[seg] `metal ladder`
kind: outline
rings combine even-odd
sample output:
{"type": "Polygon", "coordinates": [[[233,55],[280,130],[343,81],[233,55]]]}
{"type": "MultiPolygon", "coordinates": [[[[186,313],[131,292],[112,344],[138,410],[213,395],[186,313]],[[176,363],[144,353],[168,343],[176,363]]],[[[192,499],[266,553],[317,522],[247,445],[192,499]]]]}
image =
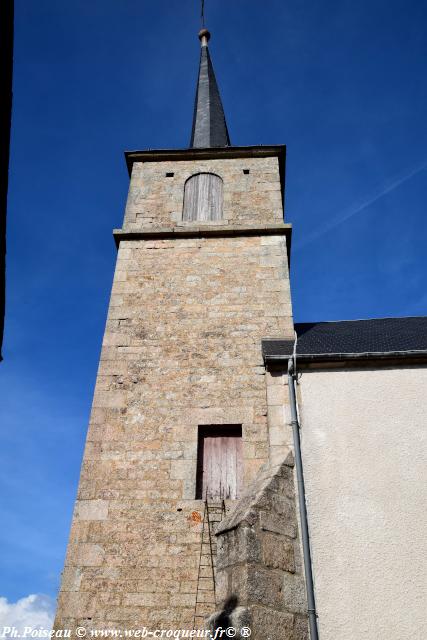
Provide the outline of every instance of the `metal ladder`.
{"type": "Polygon", "coordinates": [[[209,502],[206,498],[204,507],[203,524],[201,538],[199,564],[197,582],[196,598],[193,619],[193,628],[196,629],[196,624],[200,623],[216,610],[216,565],[217,545],[215,537],[215,531],[216,527],[226,514],[226,509],[224,499],[220,502],[209,502]]]}

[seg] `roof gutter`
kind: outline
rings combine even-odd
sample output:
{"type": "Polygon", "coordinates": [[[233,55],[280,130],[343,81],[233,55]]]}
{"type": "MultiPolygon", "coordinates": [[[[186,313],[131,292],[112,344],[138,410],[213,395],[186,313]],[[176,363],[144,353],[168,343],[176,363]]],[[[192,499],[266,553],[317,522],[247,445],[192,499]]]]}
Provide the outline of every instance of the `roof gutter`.
{"type": "MultiPolygon", "coordinates": [[[[327,353],[305,354],[297,354],[299,364],[307,364],[317,362],[358,361],[375,360],[394,360],[398,359],[415,360],[425,360],[427,357],[427,350],[409,350],[405,351],[372,352],[350,353],[327,353]]],[[[289,358],[289,354],[270,354],[264,353],[264,360],[266,364],[281,363],[287,362],[289,358]]]]}

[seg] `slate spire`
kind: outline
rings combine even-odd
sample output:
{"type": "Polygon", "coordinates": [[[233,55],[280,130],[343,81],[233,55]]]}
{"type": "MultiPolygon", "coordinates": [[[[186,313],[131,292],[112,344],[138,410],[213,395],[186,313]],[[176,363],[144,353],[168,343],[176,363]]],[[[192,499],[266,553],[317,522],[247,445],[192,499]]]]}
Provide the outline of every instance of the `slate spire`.
{"type": "Polygon", "coordinates": [[[201,52],[198,81],[197,85],[190,147],[202,148],[230,146],[230,141],[219,91],[214,72],[208,48],[208,42],[210,38],[210,34],[208,30],[204,28],[199,33],[199,38],[201,42],[201,52]]]}

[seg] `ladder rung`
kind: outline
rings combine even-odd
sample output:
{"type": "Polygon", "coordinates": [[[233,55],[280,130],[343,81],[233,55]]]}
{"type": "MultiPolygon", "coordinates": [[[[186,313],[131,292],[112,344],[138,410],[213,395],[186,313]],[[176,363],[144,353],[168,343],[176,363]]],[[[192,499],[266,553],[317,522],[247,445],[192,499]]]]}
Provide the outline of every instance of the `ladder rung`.
{"type": "Polygon", "coordinates": [[[217,551],[217,542],[214,536],[216,528],[226,514],[225,505],[224,501],[213,502],[209,503],[206,499],[203,520],[203,524],[200,545],[200,554],[197,583],[195,608],[193,618],[193,626],[195,623],[196,619],[204,618],[213,612],[212,608],[217,608],[215,593],[216,559],[217,551]],[[208,597],[213,597],[213,600],[204,600],[208,597]],[[204,614],[198,613],[202,609],[204,614]],[[208,584],[205,580],[209,580],[208,584]]]}

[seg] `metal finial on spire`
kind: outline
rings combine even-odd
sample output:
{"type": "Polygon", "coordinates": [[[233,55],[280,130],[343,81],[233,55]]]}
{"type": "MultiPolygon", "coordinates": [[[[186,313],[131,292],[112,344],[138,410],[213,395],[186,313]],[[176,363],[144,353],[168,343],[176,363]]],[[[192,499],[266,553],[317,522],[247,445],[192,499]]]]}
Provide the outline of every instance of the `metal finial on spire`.
{"type": "Polygon", "coordinates": [[[202,47],[204,46],[208,46],[208,43],[210,39],[211,35],[208,29],[204,28],[202,28],[199,32],[198,36],[202,47]]]}
{"type": "Polygon", "coordinates": [[[219,91],[209,53],[208,44],[210,33],[204,26],[204,4],[202,0],[202,21],[203,27],[198,34],[201,44],[201,53],[199,71],[194,110],[192,132],[190,146],[199,148],[220,147],[231,146],[219,91]]]}
{"type": "Polygon", "coordinates": [[[204,0],[201,0],[201,30],[200,30],[198,35],[199,39],[201,42],[201,46],[207,46],[210,38],[210,33],[207,28],[206,30],[205,24],[204,7],[204,0]]]}

